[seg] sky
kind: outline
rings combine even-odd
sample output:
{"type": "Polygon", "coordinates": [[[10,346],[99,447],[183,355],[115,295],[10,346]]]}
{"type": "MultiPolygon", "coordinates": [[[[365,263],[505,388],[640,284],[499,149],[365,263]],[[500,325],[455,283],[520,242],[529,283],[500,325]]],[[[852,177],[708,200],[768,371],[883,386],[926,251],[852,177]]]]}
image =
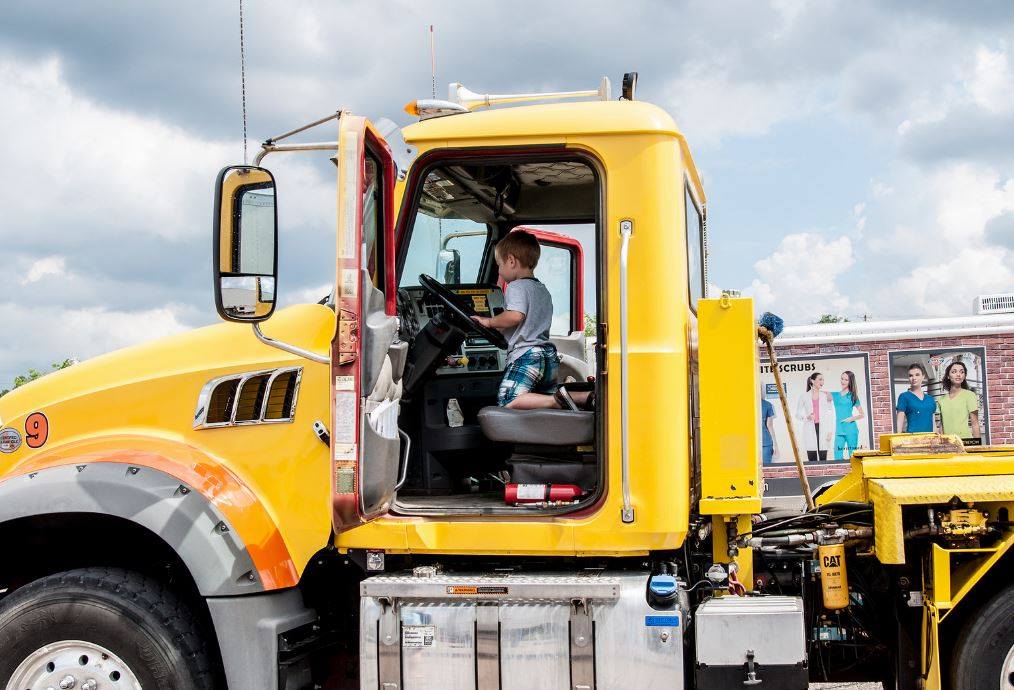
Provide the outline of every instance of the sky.
{"type": "MultiPolygon", "coordinates": [[[[244,0],[249,150],[263,139],[339,109],[409,124],[403,103],[431,92],[428,25],[436,26],[438,96],[452,80],[491,93],[595,88],[602,74],[611,77],[617,94],[623,72],[639,71],[638,97],[668,109],[688,138],[708,194],[711,286],[741,290],[791,323],[809,323],[826,313],[874,319],[971,314],[975,295],[1014,290],[1014,2],[793,0],[460,3],[440,2],[275,2],[244,0]]],[[[214,179],[222,165],[243,161],[238,2],[159,1],[142,3],[5,0],[0,36],[0,389],[27,368],[96,354],[216,321],[211,282],[211,219],[214,179]]],[[[270,163],[278,182],[282,302],[314,301],[328,292],[334,245],[334,166],[310,157],[279,157],[270,163]]]]}

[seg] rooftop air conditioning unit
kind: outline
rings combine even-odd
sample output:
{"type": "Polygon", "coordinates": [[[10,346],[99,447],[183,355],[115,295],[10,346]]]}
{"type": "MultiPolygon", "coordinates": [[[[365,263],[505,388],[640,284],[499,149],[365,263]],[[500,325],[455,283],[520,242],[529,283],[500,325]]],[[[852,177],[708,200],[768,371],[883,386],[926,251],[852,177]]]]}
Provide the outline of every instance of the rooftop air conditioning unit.
{"type": "Polygon", "coordinates": [[[975,298],[973,310],[975,314],[987,314],[1014,313],[1014,293],[1007,293],[1003,294],[981,295],[975,298]]]}

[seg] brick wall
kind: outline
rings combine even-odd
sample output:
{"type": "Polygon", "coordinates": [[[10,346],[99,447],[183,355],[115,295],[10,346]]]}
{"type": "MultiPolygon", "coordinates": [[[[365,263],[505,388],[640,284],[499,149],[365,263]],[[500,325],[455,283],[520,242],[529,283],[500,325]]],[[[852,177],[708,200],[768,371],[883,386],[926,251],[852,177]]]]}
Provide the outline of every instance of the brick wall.
{"type": "Polygon", "coordinates": [[[994,335],[875,341],[849,344],[795,345],[776,347],[778,357],[864,352],[869,354],[870,386],[874,439],[874,448],[879,442],[879,435],[893,432],[894,401],[887,353],[902,350],[921,350],[959,348],[964,346],[985,348],[988,403],[989,438],[992,445],[1014,445],[1014,333],[994,335]]]}

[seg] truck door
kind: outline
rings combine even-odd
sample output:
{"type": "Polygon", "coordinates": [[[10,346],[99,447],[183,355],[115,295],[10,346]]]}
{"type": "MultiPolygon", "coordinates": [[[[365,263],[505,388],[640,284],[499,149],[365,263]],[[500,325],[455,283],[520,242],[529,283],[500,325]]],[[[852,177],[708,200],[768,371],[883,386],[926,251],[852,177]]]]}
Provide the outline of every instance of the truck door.
{"type": "Polygon", "coordinates": [[[535,273],[536,277],[547,286],[553,299],[554,313],[550,337],[561,356],[559,382],[565,382],[570,378],[583,382],[594,370],[587,357],[586,346],[584,304],[583,253],[580,242],[572,237],[544,230],[525,228],[539,240],[541,254],[535,273]]]}
{"type": "Polygon", "coordinates": [[[337,534],[387,513],[393,500],[402,470],[403,440],[397,423],[407,343],[399,341],[394,282],[394,218],[393,195],[395,168],[389,147],[365,118],[343,114],[340,120],[338,153],[333,160],[338,169],[338,214],[335,298],[338,326],[332,345],[331,435],[333,526],[337,534]]]}

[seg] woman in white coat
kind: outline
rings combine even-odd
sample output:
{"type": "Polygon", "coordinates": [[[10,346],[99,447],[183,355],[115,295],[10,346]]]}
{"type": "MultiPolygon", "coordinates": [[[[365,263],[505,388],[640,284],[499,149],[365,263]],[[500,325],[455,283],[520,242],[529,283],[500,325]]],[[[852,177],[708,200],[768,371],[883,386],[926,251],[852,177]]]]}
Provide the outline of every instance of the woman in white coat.
{"type": "Polygon", "coordinates": [[[818,371],[808,377],[805,392],[798,398],[795,413],[797,428],[802,430],[802,435],[809,462],[823,462],[827,460],[827,451],[833,447],[833,441],[836,428],[836,416],[833,401],[830,394],[823,391],[824,377],[818,371]]]}

